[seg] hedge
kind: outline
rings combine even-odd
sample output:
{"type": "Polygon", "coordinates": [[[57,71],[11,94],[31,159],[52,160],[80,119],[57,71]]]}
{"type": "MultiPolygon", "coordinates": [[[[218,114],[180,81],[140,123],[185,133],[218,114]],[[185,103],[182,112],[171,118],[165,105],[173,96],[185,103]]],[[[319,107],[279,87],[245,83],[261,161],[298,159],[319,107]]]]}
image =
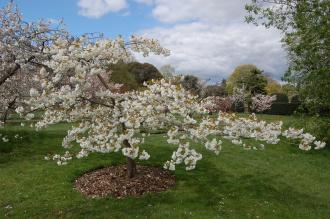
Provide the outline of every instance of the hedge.
{"type": "Polygon", "coordinates": [[[263,113],[267,114],[276,115],[290,115],[294,113],[298,108],[300,104],[298,103],[290,103],[276,102],[272,104],[271,109],[264,111],[263,113]]]}

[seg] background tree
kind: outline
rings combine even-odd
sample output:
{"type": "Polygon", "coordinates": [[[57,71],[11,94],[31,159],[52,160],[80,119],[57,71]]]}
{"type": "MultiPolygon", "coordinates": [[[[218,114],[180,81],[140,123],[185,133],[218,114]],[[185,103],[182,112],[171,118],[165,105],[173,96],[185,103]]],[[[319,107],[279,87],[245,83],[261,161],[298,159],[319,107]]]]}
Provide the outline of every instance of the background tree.
{"type": "Polygon", "coordinates": [[[131,90],[135,90],[139,89],[143,87],[143,83],[153,79],[160,79],[164,77],[160,74],[160,73],[156,67],[151,64],[147,63],[132,62],[126,63],[121,61],[112,65],[108,67],[112,72],[110,80],[112,82],[118,83],[123,85],[121,90],[124,91],[131,90]]]}
{"type": "Polygon", "coordinates": [[[206,86],[203,90],[204,90],[203,94],[203,98],[204,97],[214,96],[223,97],[227,95],[227,91],[226,91],[225,87],[224,87],[220,85],[210,85],[206,86]]]}
{"type": "Polygon", "coordinates": [[[330,109],[330,25],[329,21],[330,7],[330,0],[252,0],[250,4],[246,5],[246,9],[249,14],[246,18],[247,23],[261,24],[268,28],[272,26],[282,31],[283,35],[282,40],[289,56],[289,68],[284,78],[296,84],[303,101],[310,111],[316,113],[329,113],[330,109]]]}
{"type": "Polygon", "coordinates": [[[286,94],[289,97],[290,101],[292,97],[298,95],[298,91],[296,87],[292,84],[288,83],[283,85],[282,86],[282,92],[286,94]]]}
{"type": "Polygon", "coordinates": [[[269,77],[267,79],[267,83],[266,88],[265,88],[268,95],[270,95],[274,93],[280,93],[282,92],[282,88],[281,84],[280,84],[275,80],[269,77]]]}
{"type": "Polygon", "coordinates": [[[195,76],[191,75],[184,75],[180,83],[184,89],[185,89],[191,92],[195,95],[199,95],[202,90],[202,86],[203,87],[199,78],[195,76]]]}
{"type": "Polygon", "coordinates": [[[263,75],[261,70],[256,67],[255,65],[245,64],[246,65],[241,65],[235,68],[234,72],[231,74],[227,81],[227,90],[229,93],[233,93],[234,88],[241,88],[244,86],[246,92],[247,92],[252,95],[259,94],[265,94],[266,92],[267,78],[263,75]]]}
{"type": "Polygon", "coordinates": [[[159,70],[161,74],[162,74],[165,79],[167,79],[172,78],[175,74],[175,69],[172,65],[168,64],[167,65],[163,65],[159,70]]]}
{"type": "Polygon", "coordinates": [[[128,63],[128,69],[135,77],[137,81],[140,85],[143,85],[143,83],[153,79],[159,79],[163,78],[162,74],[160,73],[156,67],[151,64],[147,63],[146,63],[130,62],[132,63],[128,63]]]}

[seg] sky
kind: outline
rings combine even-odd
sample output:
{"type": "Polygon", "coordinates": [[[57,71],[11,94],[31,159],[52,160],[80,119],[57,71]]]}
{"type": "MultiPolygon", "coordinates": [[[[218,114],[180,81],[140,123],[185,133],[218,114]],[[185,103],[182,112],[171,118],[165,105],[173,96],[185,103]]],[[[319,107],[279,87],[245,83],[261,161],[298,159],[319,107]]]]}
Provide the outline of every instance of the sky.
{"type": "MultiPolygon", "coordinates": [[[[41,19],[64,19],[68,30],[74,35],[80,35],[84,33],[101,32],[106,36],[113,38],[119,35],[126,37],[135,34],[158,39],[161,45],[171,50],[170,57],[154,56],[144,58],[139,55],[135,56],[139,62],[148,62],[158,67],[168,64],[172,65],[178,74],[193,74],[205,80],[216,82],[228,77],[239,64],[254,64],[278,81],[287,69],[287,62],[286,53],[281,44],[281,33],[277,30],[252,25],[244,22],[245,11],[244,6],[250,0],[15,0],[23,15],[25,21],[33,21],[41,19]]],[[[0,6],[5,5],[9,0],[0,0],[0,6]]]]}

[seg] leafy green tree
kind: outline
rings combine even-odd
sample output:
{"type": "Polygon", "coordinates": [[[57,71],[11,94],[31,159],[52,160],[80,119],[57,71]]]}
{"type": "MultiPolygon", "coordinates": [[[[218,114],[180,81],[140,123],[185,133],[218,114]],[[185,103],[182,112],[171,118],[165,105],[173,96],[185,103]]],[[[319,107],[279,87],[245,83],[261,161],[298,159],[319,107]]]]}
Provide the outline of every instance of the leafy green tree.
{"type": "Polygon", "coordinates": [[[196,95],[200,95],[200,93],[202,90],[202,86],[200,81],[198,77],[191,75],[185,75],[181,81],[182,82],[180,82],[183,88],[191,92],[196,95]]]}
{"type": "Polygon", "coordinates": [[[227,91],[231,94],[233,93],[234,89],[244,87],[245,91],[250,95],[261,94],[265,94],[266,92],[267,78],[263,75],[261,70],[260,70],[254,65],[249,64],[245,64],[237,67],[234,71],[230,76],[226,84],[227,88],[227,91]]]}
{"type": "Polygon", "coordinates": [[[147,63],[131,62],[133,63],[128,63],[128,69],[130,73],[134,75],[138,83],[141,85],[146,81],[148,81],[154,79],[159,79],[163,78],[163,77],[156,67],[151,64],[147,63]]]}
{"type": "Polygon", "coordinates": [[[162,78],[162,76],[155,66],[152,65],[148,63],[141,63],[135,62],[129,63],[119,62],[111,65],[111,70],[112,72],[111,77],[111,81],[112,81],[116,83],[123,84],[124,86],[123,90],[136,90],[142,87],[144,81],[148,81],[152,79],[158,79],[162,78]]]}
{"type": "Polygon", "coordinates": [[[160,73],[164,76],[163,77],[167,79],[173,77],[175,74],[175,68],[173,67],[169,64],[165,65],[164,65],[159,69],[160,73]]]}
{"type": "Polygon", "coordinates": [[[283,32],[283,43],[288,52],[290,66],[284,78],[286,80],[296,84],[301,97],[310,112],[319,113],[330,111],[330,18],[330,0],[251,0],[251,3],[246,5],[246,9],[249,14],[246,18],[246,21],[257,25],[260,24],[266,27],[275,27],[283,32]]]}
{"type": "Polygon", "coordinates": [[[275,80],[271,78],[266,79],[268,80],[267,86],[266,87],[266,91],[268,95],[270,95],[276,93],[281,93],[282,91],[282,86],[275,80]]]}
{"type": "Polygon", "coordinates": [[[286,94],[289,98],[290,100],[293,96],[297,96],[298,94],[297,88],[292,84],[288,83],[283,85],[282,86],[282,92],[286,94]]]}
{"type": "Polygon", "coordinates": [[[225,87],[221,85],[210,85],[206,86],[203,90],[204,90],[203,95],[204,97],[215,96],[221,96],[219,97],[227,96],[227,92],[225,87]]]}

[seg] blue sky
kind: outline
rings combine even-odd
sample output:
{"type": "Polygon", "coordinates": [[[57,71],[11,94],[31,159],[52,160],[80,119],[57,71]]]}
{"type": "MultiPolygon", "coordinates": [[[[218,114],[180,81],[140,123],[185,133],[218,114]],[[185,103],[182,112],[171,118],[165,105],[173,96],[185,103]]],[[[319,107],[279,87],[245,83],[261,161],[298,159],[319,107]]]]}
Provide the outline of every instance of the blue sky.
{"type": "MultiPolygon", "coordinates": [[[[92,18],[80,15],[79,14],[79,8],[76,0],[16,0],[16,2],[23,14],[25,21],[33,21],[44,18],[59,19],[63,18],[68,29],[72,34],[79,35],[88,32],[101,32],[110,37],[115,37],[118,35],[129,36],[132,34],[137,32],[142,29],[153,28],[151,27],[162,25],[158,21],[151,16],[151,7],[147,5],[143,5],[132,2],[127,9],[120,12],[109,13],[99,18],[92,18]]],[[[3,1],[1,0],[1,7],[9,0],[3,1]]]]}
{"type": "MultiPolygon", "coordinates": [[[[280,79],[287,68],[286,53],[280,44],[281,34],[276,30],[253,26],[244,22],[245,11],[243,6],[251,0],[15,0],[22,12],[25,20],[29,21],[41,19],[64,19],[68,29],[74,36],[89,32],[101,32],[112,38],[120,34],[125,37],[135,34],[158,39],[163,46],[171,50],[171,56],[165,58],[156,56],[146,58],[136,55],[137,61],[153,63],[157,68],[167,64],[172,65],[178,74],[193,74],[203,79],[209,79],[213,82],[219,81],[223,78],[227,78],[237,65],[244,64],[254,64],[276,79],[280,79]]],[[[0,0],[0,6],[6,4],[9,0],[0,0]]]]}

